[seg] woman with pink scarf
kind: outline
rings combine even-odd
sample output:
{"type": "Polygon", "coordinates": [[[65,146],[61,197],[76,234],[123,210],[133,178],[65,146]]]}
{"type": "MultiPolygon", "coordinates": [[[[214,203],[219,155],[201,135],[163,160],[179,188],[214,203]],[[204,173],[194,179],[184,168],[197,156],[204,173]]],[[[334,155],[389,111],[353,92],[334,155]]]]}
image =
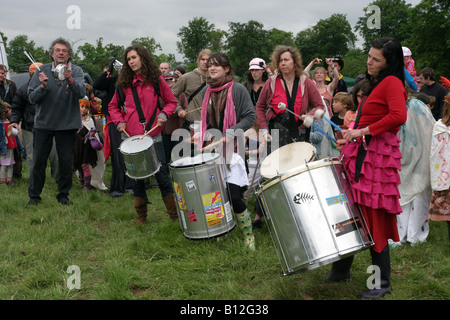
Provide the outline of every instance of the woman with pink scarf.
{"type": "Polygon", "coordinates": [[[248,181],[244,161],[238,154],[234,153],[233,142],[235,130],[242,129],[244,133],[256,122],[256,116],[252,102],[246,88],[241,84],[234,81],[232,68],[228,57],[222,53],[217,53],[210,56],[208,60],[208,69],[210,76],[208,82],[208,86],[204,88],[202,92],[203,98],[199,147],[203,147],[204,142],[208,136],[206,131],[210,129],[214,129],[218,130],[222,133],[224,145],[224,156],[226,160],[226,166],[227,186],[238,225],[243,233],[246,245],[250,250],[255,250],[255,243],[250,216],[250,213],[247,208],[241,197],[241,187],[248,185],[248,181]]]}

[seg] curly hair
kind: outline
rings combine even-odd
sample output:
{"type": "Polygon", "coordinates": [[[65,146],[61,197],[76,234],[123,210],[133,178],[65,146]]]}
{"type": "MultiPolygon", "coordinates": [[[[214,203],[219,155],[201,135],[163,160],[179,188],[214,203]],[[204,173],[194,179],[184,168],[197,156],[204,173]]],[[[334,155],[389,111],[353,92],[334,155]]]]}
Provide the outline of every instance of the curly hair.
{"type": "Polygon", "coordinates": [[[299,77],[303,74],[302,59],[300,52],[295,48],[291,46],[277,46],[272,54],[271,58],[272,62],[276,69],[279,69],[280,57],[283,53],[288,52],[290,52],[293,60],[294,60],[295,76],[299,77]]]}
{"type": "Polygon", "coordinates": [[[125,50],[123,60],[123,67],[119,75],[117,84],[122,87],[127,88],[131,87],[135,74],[133,70],[129,66],[127,57],[129,52],[133,50],[136,52],[141,59],[142,65],[141,73],[143,77],[145,82],[151,84],[155,86],[159,84],[160,80],[161,73],[155,61],[148,50],[143,46],[139,44],[135,44],[130,46],[125,50]]]}
{"type": "MultiPolygon", "coordinates": [[[[67,47],[69,57],[72,57],[73,55],[73,49],[71,43],[67,40],[61,37],[59,37],[50,44],[49,51],[49,55],[52,61],[53,61],[53,57],[52,56],[54,52],[54,48],[55,44],[61,44],[67,47]]],[[[70,61],[70,58],[69,59],[70,61]]]]}

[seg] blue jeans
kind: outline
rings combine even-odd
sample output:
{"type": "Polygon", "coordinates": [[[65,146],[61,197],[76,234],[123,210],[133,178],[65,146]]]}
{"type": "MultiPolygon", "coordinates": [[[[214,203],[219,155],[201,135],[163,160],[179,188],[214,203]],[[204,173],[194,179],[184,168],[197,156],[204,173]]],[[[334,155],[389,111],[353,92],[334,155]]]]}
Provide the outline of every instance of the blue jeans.
{"type": "Polygon", "coordinates": [[[57,179],[58,189],[57,199],[68,198],[69,192],[72,186],[72,177],[73,157],[75,149],[76,134],[76,130],[70,130],[56,131],[40,129],[33,129],[33,161],[32,170],[30,174],[30,178],[28,192],[30,199],[41,200],[40,195],[45,183],[47,162],[53,145],[54,137],[57,151],[59,167],[59,178],[57,179]]]}
{"type": "MultiPolygon", "coordinates": [[[[154,144],[157,157],[161,164],[160,170],[156,173],[155,177],[158,183],[162,198],[164,199],[167,195],[174,193],[172,183],[169,177],[170,174],[168,165],[165,159],[165,154],[163,142],[161,140],[157,142],[155,140],[154,144]]],[[[133,190],[134,196],[142,198],[148,199],[146,192],[145,181],[147,180],[133,180],[133,190]]]]}

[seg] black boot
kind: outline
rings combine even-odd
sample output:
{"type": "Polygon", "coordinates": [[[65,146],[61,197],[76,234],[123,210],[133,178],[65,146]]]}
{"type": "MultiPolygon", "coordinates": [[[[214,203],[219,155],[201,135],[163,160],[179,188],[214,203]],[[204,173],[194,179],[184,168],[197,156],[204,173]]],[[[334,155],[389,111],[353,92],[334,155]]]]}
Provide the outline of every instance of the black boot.
{"type": "Polygon", "coordinates": [[[387,245],[382,251],[381,253],[376,252],[371,247],[372,263],[380,268],[380,288],[369,289],[361,293],[358,297],[365,299],[376,299],[381,298],[392,291],[392,288],[390,284],[390,273],[391,269],[390,260],[389,245],[387,245]]]}
{"type": "Polygon", "coordinates": [[[337,282],[346,280],[350,280],[350,269],[353,262],[354,257],[353,255],[346,258],[337,261],[333,263],[332,262],[332,267],[330,271],[325,277],[325,281],[330,282],[337,282]]]}

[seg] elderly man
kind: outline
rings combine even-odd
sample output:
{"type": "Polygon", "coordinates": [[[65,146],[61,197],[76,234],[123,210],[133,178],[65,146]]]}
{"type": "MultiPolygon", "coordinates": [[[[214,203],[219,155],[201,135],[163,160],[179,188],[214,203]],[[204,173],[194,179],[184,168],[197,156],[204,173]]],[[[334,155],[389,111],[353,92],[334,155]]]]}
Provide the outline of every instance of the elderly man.
{"type": "Polygon", "coordinates": [[[29,183],[28,194],[30,199],[28,205],[38,204],[41,200],[40,195],[45,183],[45,171],[54,138],[55,139],[59,165],[58,193],[56,197],[59,203],[65,205],[69,204],[69,192],[72,186],[72,163],[75,146],[76,132],[81,126],[81,119],[79,101],[87,94],[84,82],[82,69],[69,63],[73,50],[71,44],[63,38],[58,38],[52,42],[49,50],[50,56],[53,62],[42,66],[33,76],[28,86],[28,95],[30,103],[35,104],[36,112],[34,126],[34,143],[33,166],[29,183]],[[55,78],[55,70],[58,65],[66,66],[61,78],[55,78]]]}

